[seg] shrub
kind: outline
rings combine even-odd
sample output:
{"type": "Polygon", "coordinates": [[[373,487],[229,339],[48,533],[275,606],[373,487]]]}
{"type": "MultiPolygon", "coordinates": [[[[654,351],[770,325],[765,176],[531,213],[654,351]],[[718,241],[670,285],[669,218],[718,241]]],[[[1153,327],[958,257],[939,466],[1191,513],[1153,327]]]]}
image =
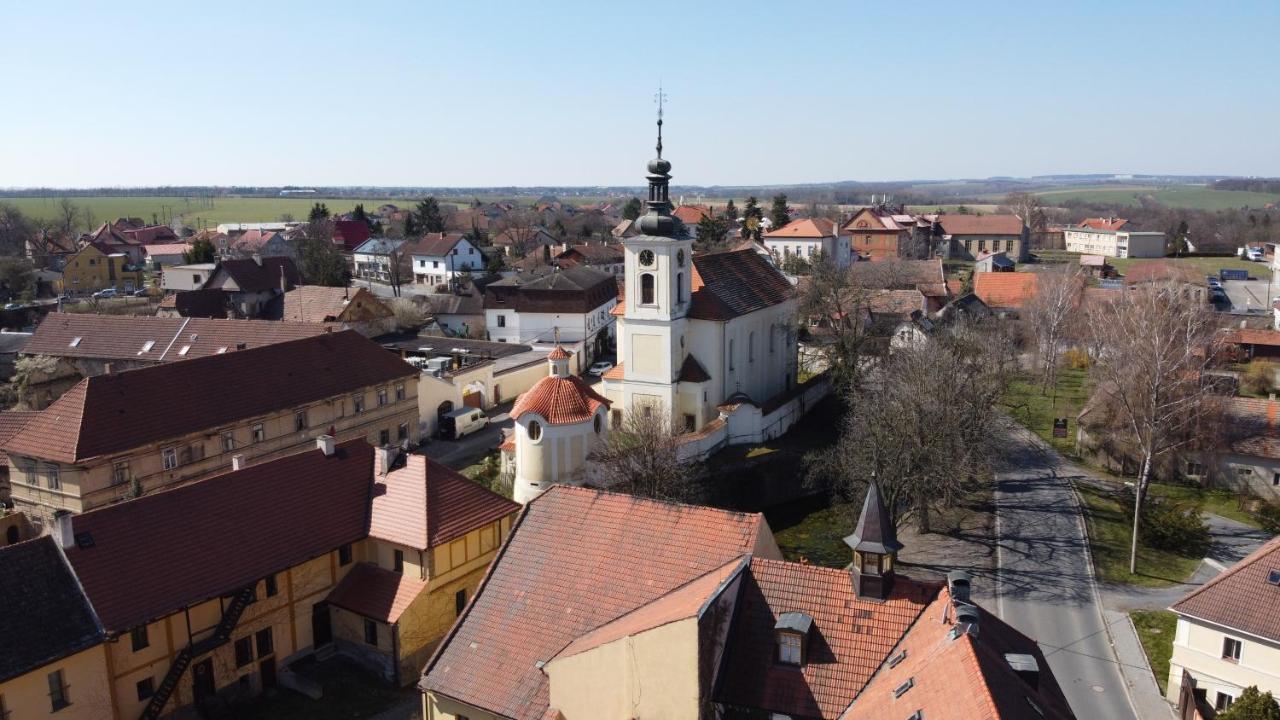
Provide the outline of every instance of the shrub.
{"type": "Polygon", "coordinates": [[[1090,359],[1088,353],[1083,349],[1072,347],[1065,352],[1063,357],[1068,367],[1074,370],[1085,370],[1089,368],[1090,364],[1090,359]]]}
{"type": "Polygon", "coordinates": [[[1263,503],[1259,508],[1255,515],[1261,526],[1264,530],[1274,535],[1280,533],[1280,504],[1274,503],[1263,503]]]}
{"type": "Polygon", "coordinates": [[[1241,384],[1249,393],[1257,395],[1267,394],[1273,390],[1276,366],[1274,363],[1265,361],[1254,361],[1248,365],[1241,379],[1241,384]]]}
{"type": "MultiPolygon", "coordinates": [[[[1201,518],[1199,507],[1193,504],[1173,503],[1148,494],[1144,503],[1139,534],[1140,541],[1144,546],[1188,557],[1202,557],[1210,545],[1211,539],[1208,527],[1201,518]]],[[[1133,491],[1127,487],[1120,495],[1119,501],[1127,516],[1133,516],[1133,491]]]]}

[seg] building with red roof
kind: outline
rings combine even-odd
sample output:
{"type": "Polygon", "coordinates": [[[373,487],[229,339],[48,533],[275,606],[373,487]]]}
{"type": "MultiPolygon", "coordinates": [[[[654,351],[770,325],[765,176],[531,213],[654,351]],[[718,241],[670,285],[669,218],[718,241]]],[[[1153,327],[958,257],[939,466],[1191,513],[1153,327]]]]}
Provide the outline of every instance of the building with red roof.
{"type": "Polygon", "coordinates": [[[1037,275],[1029,272],[997,273],[974,273],[973,278],[973,293],[989,307],[995,310],[1019,310],[1035,295],[1037,284],[1037,275]]]}
{"type": "Polygon", "coordinates": [[[989,215],[945,214],[938,217],[936,223],[938,227],[935,233],[940,234],[941,246],[947,258],[974,260],[984,251],[1001,252],[1018,262],[1026,262],[1029,256],[1029,231],[1022,219],[1015,215],[989,215]]]}
{"type": "Polygon", "coordinates": [[[345,253],[353,253],[355,249],[368,240],[372,235],[368,224],[359,220],[334,220],[333,224],[333,242],[341,247],[345,253]]]}
{"type": "Polygon", "coordinates": [[[771,230],[763,235],[763,243],[780,263],[790,257],[794,257],[808,261],[813,261],[819,256],[842,267],[846,266],[855,260],[849,241],[843,237],[837,224],[825,218],[805,218],[794,220],[782,227],[771,230]]]}

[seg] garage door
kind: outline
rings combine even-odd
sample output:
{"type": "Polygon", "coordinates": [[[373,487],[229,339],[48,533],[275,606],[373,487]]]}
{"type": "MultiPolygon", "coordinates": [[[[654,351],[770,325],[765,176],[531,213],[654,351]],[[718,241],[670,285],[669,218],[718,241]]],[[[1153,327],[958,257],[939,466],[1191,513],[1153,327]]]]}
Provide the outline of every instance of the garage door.
{"type": "Polygon", "coordinates": [[[482,408],[483,397],[481,392],[465,393],[463,399],[463,404],[468,407],[478,408],[482,408]]]}

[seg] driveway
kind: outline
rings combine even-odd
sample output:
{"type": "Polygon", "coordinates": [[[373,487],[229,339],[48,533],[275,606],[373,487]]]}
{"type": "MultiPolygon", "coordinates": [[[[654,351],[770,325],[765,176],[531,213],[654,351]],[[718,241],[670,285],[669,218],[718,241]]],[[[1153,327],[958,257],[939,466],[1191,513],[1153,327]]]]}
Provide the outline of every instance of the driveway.
{"type": "Polygon", "coordinates": [[[488,409],[489,423],[484,429],[455,441],[432,438],[416,451],[455,469],[460,469],[472,464],[488,452],[501,444],[503,431],[512,427],[513,423],[509,415],[512,403],[506,403],[488,409]]]}
{"type": "Polygon", "coordinates": [[[1103,619],[1080,508],[1069,479],[1081,473],[1021,427],[1013,426],[1008,432],[1009,444],[998,476],[995,496],[997,549],[997,612],[1001,618],[1037,641],[1077,717],[1101,720],[1136,718],[1103,619]]]}
{"type": "Polygon", "coordinates": [[[1266,266],[1259,264],[1258,280],[1236,281],[1226,281],[1222,282],[1223,289],[1227,295],[1231,305],[1231,312],[1237,313],[1270,314],[1272,291],[1271,283],[1267,278],[1266,266]]]}

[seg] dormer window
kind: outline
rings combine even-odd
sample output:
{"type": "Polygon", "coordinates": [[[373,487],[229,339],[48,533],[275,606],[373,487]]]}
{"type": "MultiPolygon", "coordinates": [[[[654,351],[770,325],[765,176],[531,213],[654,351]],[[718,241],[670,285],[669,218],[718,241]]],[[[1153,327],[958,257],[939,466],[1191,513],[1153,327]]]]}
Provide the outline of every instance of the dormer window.
{"type": "Polygon", "coordinates": [[[780,664],[795,666],[803,666],[805,659],[807,638],[813,623],[812,617],[804,613],[798,612],[784,612],[779,616],[774,628],[777,642],[778,652],[777,659],[780,664]]]}

